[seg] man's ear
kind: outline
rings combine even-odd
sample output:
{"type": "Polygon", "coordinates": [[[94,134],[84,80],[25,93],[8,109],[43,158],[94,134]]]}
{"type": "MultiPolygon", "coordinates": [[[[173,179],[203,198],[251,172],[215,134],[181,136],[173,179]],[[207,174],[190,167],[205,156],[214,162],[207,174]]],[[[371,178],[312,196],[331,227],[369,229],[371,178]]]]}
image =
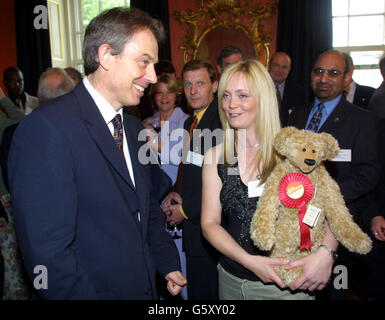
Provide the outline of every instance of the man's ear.
{"type": "Polygon", "coordinates": [[[114,55],[112,53],[112,49],[110,45],[108,44],[102,44],[98,49],[98,58],[100,66],[105,70],[108,70],[110,67],[112,60],[113,57],[114,59],[114,55]]]}

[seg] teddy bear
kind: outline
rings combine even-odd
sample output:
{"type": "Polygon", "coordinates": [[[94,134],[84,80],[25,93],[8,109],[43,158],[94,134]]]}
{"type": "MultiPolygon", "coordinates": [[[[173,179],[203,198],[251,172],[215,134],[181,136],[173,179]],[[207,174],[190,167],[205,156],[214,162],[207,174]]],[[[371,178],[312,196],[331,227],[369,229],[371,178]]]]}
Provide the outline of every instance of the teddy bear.
{"type": "MultiPolygon", "coordinates": [[[[283,160],[277,164],[265,182],[264,190],[252,219],[250,230],[251,238],[256,246],[264,251],[269,251],[268,256],[273,257],[283,257],[292,260],[301,258],[317,250],[321,245],[326,232],[325,219],[337,240],[350,251],[362,254],[368,253],[371,249],[372,243],[368,235],[364,233],[354,221],[346,206],[338,185],[331,177],[323,165],[323,161],[335,158],[339,152],[339,148],[337,140],[327,133],[316,133],[306,130],[300,130],[293,127],[286,127],[277,134],[274,141],[274,149],[281,155],[283,160]]],[[[303,269],[297,268],[286,270],[284,266],[275,266],[275,270],[285,284],[289,285],[301,275],[303,269]]]]}

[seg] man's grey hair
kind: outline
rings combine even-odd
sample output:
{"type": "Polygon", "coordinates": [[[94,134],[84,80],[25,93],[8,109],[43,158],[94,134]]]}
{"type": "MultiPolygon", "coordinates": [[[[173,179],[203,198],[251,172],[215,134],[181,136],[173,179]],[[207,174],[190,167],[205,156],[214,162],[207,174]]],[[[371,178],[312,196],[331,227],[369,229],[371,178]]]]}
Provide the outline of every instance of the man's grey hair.
{"type": "Polygon", "coordinates": [[[74,89],[75,83],[67,73],[63,69],[57,68],[51,68],[46,71],[42,73],[39,79],[38,88],[38,96],[40,104],[44,103],[55,98],[65,94],[74,89]]]}

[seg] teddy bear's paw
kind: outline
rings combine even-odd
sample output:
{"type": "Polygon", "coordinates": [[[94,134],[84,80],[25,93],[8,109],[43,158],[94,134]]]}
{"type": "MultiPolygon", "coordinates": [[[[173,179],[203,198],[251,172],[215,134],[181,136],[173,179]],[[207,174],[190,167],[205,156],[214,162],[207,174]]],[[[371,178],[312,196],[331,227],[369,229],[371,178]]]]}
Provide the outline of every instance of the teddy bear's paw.
{"type": "Polygon", "coordinates": [[[357,253],[362,254],[366,254],[370,252],[372,248],[372,242],[370,238],[369,237],[365,237],[368,238],[362,241],[361,241],[357,248],[357,253]]]}
{"type": "Polygon", "coordinates": [[[350,239],[346,239],[343,241],[341,241],[342,243],[349,251],[354,252],[360,254],[366,254],[371,251],[372,247],[372,242],[368,235],[361,231],[354,238],[350,239]]]}
{"type": "Polygon", "coordinates": [[[256,246],[260,249],[264,251],[268,251],[272,249],[273,246],[275,241],[274,230],[270,230],[270,228],[268,228],[262,223],[255,223],[251,225],[250,234],[251,238],[256,246]]]}
{"type": "Polygon", "coordinates": [[[254,242],[255,245],[260,249],[264,251],[270,251],[272,248],[274,244],[274,238],[265,234],[254,232],[251,233],[251,238],[254,242]]]}

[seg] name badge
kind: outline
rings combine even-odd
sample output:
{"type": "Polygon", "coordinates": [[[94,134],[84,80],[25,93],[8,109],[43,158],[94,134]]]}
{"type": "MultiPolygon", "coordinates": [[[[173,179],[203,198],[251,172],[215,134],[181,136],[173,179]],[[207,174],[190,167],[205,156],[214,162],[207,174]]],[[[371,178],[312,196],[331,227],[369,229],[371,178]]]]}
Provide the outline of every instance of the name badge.
{"type": "Polygon", "coordinates": [[[248,182],[248,197],[250,198],[259,197],[262,195],[264,188],[264,184],[260,185],[259,186],[260,180],[254,180],[256,181],[252,181],[248,182]]]}
{"type": "Polygon", "coordinates": [[[334,158],[329,161],[338,162],[351,162],[351,149],[341,149],[338,155],[334,158]]]}
{"type": "Polygon", "coordinates": [[[186,162],[197,166],[202,167],[204,160],[204,155],[190,151],[189,151],[186,158],[186,162]]]}
{"type": "Polygon", "coordinates": [[[306,224],[310,227],[313,227],[317,224],[321,211],[322,210],[318,208],[309,204],[307,210],[303,219],[302,222],[306,224]]]}

